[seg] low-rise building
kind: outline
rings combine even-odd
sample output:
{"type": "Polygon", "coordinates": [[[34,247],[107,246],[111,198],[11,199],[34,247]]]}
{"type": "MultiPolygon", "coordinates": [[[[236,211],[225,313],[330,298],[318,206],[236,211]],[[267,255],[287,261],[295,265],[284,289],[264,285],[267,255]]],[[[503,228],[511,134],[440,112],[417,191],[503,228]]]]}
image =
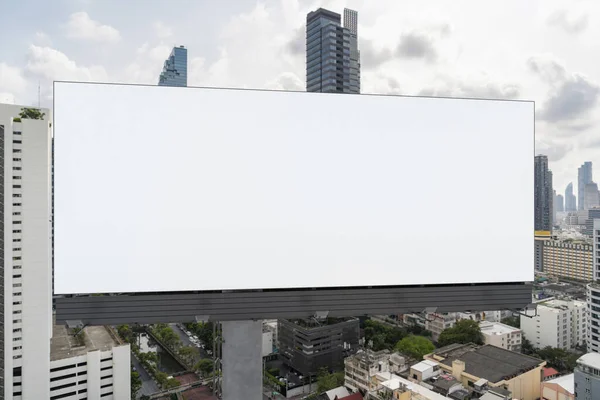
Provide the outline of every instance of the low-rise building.
{"type": "Polygon", "coordinates": [[[484,343],[487,344],[503,348],[511,351],[520,352],[522,344],[522,334],[520,329],[502,323],[496,322],[482,321],[479,325],[484,338],[484,343]]]}
{"type": "Polygon", "coordinates": [[[490,345],[479,346],[472,344],[461,345],[457,344],[444,347],[437,350],[433,353],[425,356],[425,359],[439,363],[441,369],[447,374],[451,375],[466,388],[481,388],[477,390],[500,388],[511,392],[514,398],[525,400],[536,400],[540,398],[540,394],[542,378],[542,369],[546,364],[546,362],[535,358],[490,345]]]}
{"type": "Polygon", "coordinates": [[[457,313],[445,313],[429,312],[425,314],[426,324],[425,328],[432,333],[432,341],[437,342],[441,333],[446,329],[453,327],[457,320],[457,313]]]}
{"type": "Polygon", "coordinates": [[[392,398],[392,399],[405,400],[446,400],[448,398],[429,389],[396,375],[392,375],[390,378],[380,383],[380,384],[374,391],[369,394],[369,398],[380,400],[392,398]]]}
{"type": "Polygon", "coordinates": [[[50,400],[60,399],[65,400],[87,399],[96,400],[129,399],[131,392],[130,382],[131,374],[130,345],[122,343],[114,333],[108,327],[98,326],[85,327],[79,334],[75,335],[79,328],[72,329],[63,325],[54,325],[51,344],[50,367],[50,400]]]}
{"type": "Polygon", "coordinates": [[[409,379],[415,382],[421,382],[426,381],[436,376],[440,375],[441,371],[440,367],[438,362],[433,361],[429,360],[424,360],[410,367],[409,379]]]}
{"type": "Polygon", "coordinates": [[[521,330],[526,339],[530,341],[535,348],[543,348],[548,346],[567,350],[582,346],[586,340],[587,324],[586,303],[578,300],[566,300],[552,299],[537,303],[537,312],[535,316],[527,316],[521,315],[520,320],[521,330]]]}
{"type": "Polygon", "coordinates": [[[373,390],[373,377],[381,373],[393,373],[405,371],[407,369],[405,359],[397,353],[391,353],[387,350],[375,352],[371,350],[362,351],[362,350],[344,360],[345,368],[345,387],[354,392],[358,391],[365,392],[373,390]]]}
{"type": "Polygon", "coordinates": [[[575,400],[574,378],[574,374],[569,374],[563,376],[557,377],[543,382],[541,390],[542,399],[549,400],[575,400]]]}

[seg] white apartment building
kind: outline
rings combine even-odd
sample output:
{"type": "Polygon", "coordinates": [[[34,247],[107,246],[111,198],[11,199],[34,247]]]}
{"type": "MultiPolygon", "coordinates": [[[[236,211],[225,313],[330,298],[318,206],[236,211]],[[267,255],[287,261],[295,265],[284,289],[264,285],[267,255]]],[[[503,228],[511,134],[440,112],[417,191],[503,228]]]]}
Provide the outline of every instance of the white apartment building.
{"type": "Polygon", "coordinates": [[[527,317],[522,315],[520,318],[520,324],[522,333],[526,339],[528,339],[535,348],[543,348],[547,346],[568,350],[584,343],[586,338],[587,325],[586,308],[586,303],[581,301],[573,300],[560,300],[554,299],[537,304],[537,316],[527,317]]]}
{"type": "Polygon", "coordinates": [[[486,321],[479,322],[479,326],[484,337],[484,344],[488,344],[503,348],[512,351],[521,352],[522,340],[522,334],[520,329],[502,323],[486,321]]]}
{"type": "Polygon", "coordinates": [[[129,344],[122,344],[116,335],[107,328],[102,326],[92,326],[84,328],[82,337],[83,347],[65,325],[55,325],[53,333],[50,362],[50,394],[47,398],[51,400],[80,400],[84,399],[103,400],[112,400],[129,399],[131,395],[130,371],[131,365],[129,344]]]}
{"type": "Polygon", "coordinates": [[[49,109],[40,110],[46,114],[43,120],[24,119],[20,122],[14,119],[21,113],[22,106],[0,104],[0,145],[2,185],[0,207],[1,211],[2,255],[0,264],[2,280],[2,314],[4,319],[0,336],[3,350],[0,356],[0,391],[4,399],[25,400],[49,399],[50,341],[52,329],[51,302],[51,138],[49,109]]]}

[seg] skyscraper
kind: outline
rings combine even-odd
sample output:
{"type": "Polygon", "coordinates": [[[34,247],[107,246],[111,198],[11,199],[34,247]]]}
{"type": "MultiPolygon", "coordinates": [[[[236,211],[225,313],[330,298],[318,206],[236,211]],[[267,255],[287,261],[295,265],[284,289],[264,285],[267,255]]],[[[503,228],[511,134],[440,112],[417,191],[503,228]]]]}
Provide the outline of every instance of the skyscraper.
{"type": "Polygon", "coordinates": [[[577,208],[576,197],[573,193],[573,184],[569,183],[566,188],[565,191],[565,199],[564,197],[565,205],[565,211],[569,212],[576,211],[577,211],[577,208]]]}
{"type": "Polygon", "coordinates": [[[0,275],[2,282],[0,293],[3,320],[0,329],[0,399],[47,399],[50,391],[50,339],[52,330],[51,317],[51,139],[49,124],[49,110],[40,110],[46,116],[42,119],[19,119],[20,106],[0,104],[0,181],[2,185],[0,192],[0,226],[2,241],[0,245],[0,275]]]}
{"type": "Polygon", "coordinates": [[[552,217],[553,215],[553,199],[552,178],[552,174],[548,167],[548,158],[544,155],[539,155],[535,157],[535,177],[534,181],[535,191],[534,197],[535,207],[535,231],[551,231],[553,223],[552,217]]]}
{"type": "Polygon", "coordinates": [[[592,173],[592,162],[587,161],[578,169],[578,194],[577,198],[578,202],[578,210],[582,211],[584,208],[585,199],[584,198],[585,185],[592,182],[593,178],[592,173]]]}
{"type": "Polygon", "coordinates": [[[164,64],[163,69],[159,77],[158,86],[168,86],[187,87],[187,50],[183,45],[178,47],[174,47],[164,64]]]}
{"type": "Polygon", "coordinates": [[[590,182],[584,186],[584,191],[583,195],[584,199],[584,210],[589,210],[600,205],[600,198],[598,190],[598,186],[595,182],[590,182]]]}
{"type": "Polygon", "coordinates": [[[360,93],[360,53],[358,49],[357,12],[352,10],[344,9],[344,26],[341,25],[341,15],[331,11],[321,8],[307,14],[306,37],[306,90],[310,92],[351,93],[360,93]]]}
{"type": "Polygon", "coordinates": [[[564,210],[564,199],[563,195],[559,194],[555,196],[555,206],[556,212],[563,212],[564,210]]]}

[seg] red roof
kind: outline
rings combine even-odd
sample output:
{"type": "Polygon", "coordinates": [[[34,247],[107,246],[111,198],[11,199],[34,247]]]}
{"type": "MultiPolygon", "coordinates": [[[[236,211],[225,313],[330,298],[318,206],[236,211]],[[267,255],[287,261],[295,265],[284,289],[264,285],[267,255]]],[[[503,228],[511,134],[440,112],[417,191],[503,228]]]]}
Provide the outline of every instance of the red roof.
{"type": "Polygon", "coordinates": [[[543,368],[543,377],[546,378],[551,376],[558,375],[559,372],[555,369],[550,367],[548,368],[543,368]]]}
{"type": "Polygon", "coordinates": [[[353,394],[352,394],[348,396],[338,399],[339,400],[363,400],[363,396],[358,392],[353,394]]]}

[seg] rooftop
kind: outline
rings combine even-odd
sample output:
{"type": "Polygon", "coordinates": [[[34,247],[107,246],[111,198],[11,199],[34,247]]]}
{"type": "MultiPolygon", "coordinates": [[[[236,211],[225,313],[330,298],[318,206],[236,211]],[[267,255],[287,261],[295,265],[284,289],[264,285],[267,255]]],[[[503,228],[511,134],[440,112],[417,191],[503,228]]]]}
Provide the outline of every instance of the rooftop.
{"type": "Polygon", "coordinates": [[[583,364],[590,367],[598,369],[600,369],[600,354],[598,353],[589,353],[580,357],[577,361],[578,364],[583,364]]]}
{"type": "Polygon", "coordinates": [[[481,378],[487,379],[490,382],[495,383],[505,380],[509,380],[536,367],[540,366],[544,361],[518,353],[514,352],[491,345],[477,346],[473,344],[461,345],[452,349],[443,348],[432,354],[443,358],[441,363],[451,368],[453,361],[458,360],[465,362],[465,373],[481,378]]]}
{"type": "Polygon", "coordinates": [[[549,380],[544,383],[551,383],[556,384],[560,386],[567,391],[572,394],[574,394],[574,374],[572,373],[573,374],[566,375],[553,379],[549,380]]]}
{"type": "Polygon", "coordinates": [[[447,400],[447,398],[440,394],[436,393],[431,390],[396,375],[393,375],[391,379],[386,381],[381,384],[391,390],[396,390],[402,387],[407,391],[413,392],[418,394],[431,400],[447,400]]]}
{"type": "Polygon", "coordinates": [[[487,321],[480,322],[480,327],[483,334],[488,335],[501,335],[508,334],[521,331],[520,329],[501,323],[494,323],[487,321]]]}
{"type": "Polygon", "coordinates": [[[83,344],[75,337],[73,333],[69,331],[65,325],[53,325],[53,335],[51,341],[51,361],[84,355],[88,352],[95,350],[108,351],[114,347],[121,345],[110,333],[106,327],[102,326],[90,326],[83,329],[84,333],[82,337],[83,344]]]}
{"type": "Polygon", "coordinates": [[[439,365],[439,363],[429,360],[424,360],[410,367],[413,369],[419,372],[423,372],[427,371],[427,370],[439,365]]]}
{"type": "Polygon", "coordinates": [[[558,375],[559,372],[555,369],[550,367],[548,368],[543,368],[543,377],[546,378],[552,376],[558,375]]]}

